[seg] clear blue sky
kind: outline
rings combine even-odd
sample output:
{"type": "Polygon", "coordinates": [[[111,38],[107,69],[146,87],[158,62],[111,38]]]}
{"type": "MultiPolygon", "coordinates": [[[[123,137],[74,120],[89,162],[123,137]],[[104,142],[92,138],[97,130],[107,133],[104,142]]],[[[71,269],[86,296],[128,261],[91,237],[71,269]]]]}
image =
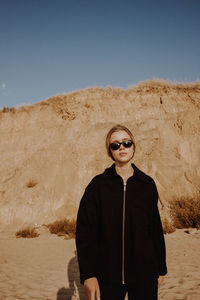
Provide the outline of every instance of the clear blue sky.
{"type": "Polygon", "coordinates": [[[0,107],[7,106],[11,107],[23,103],[34,103],[59,93],[69,92],[93,86],[119,86],[125,88],[140,81],[155,78],[160,78],[181,81],[195,81],[200,79],[200,0],[120,0],[0,0],[0,107]]]}

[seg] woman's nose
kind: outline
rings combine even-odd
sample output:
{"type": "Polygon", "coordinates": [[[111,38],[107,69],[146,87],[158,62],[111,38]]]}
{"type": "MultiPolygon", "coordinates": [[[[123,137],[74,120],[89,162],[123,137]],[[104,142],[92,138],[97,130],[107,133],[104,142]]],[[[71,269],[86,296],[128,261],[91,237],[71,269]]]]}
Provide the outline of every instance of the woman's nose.
{"type": "Polygon", "coordinates": [[[120,149],[124,149],[124,147],[122,143],[121,142],[119,150],[120,149]]]}

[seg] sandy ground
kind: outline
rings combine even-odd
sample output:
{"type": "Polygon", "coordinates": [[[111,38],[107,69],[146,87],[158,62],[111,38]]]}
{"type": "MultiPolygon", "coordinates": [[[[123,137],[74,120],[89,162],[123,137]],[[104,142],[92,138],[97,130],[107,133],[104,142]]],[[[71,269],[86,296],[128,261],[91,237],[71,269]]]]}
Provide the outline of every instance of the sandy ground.
{"type": "MultiPolygon", "coordinates": [[[[79,299],[84,300],[84,293],[83,288],[80,284],[78,267],[75,249],[75,239],[65,240],[61,238],[43,231],[40,237],[31,239],[16,239],[12,233],[1,233],[0,242],[0,299],[4,300],[25,299],[29,300],[33,299],[50,300],[72,300],[79,299]]],[[[191,230],[189,235],[183,230],[177,230],[176,232],[165,236],[167,251],[167,255],[168,273],[162,286],[159,290],[159,300],[163,299],[168,300],[200,300],[200,274],[199,261],[200,239],[200,232],[191,230]]]]}

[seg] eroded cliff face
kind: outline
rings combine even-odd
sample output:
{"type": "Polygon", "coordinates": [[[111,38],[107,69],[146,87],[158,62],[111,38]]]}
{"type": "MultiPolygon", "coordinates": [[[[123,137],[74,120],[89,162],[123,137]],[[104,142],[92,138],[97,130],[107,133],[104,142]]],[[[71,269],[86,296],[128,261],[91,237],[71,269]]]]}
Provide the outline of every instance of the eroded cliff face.
{"type": "Polygon", "coordinates": [[[116,124],[122,124],[130,128],[135,137],[136,147],[136,153],[133,162],[142,170],[154,178],[165,210],[169,201],[181,197],[194,197],[199,196],[200,188],[200,83],[176,85],[160,81],[148,81],[125,90],[118,88],[91,88],[69,94],[59,95],[31,106],[22,107],[13,112],[0,112],[0,135],[1,139],[0,150],[1,157],[0,170],[0,199],[1,203],[0,218],[0,227],[4,227],[10,224],[18,227],[26,224],[37,223],[42,224],[66,217],[75,218],[79,202],[86,186],[93,176],[103,171],[114,162],[107,157],[105,149],[105,137],[109,129],[116,124]]]}

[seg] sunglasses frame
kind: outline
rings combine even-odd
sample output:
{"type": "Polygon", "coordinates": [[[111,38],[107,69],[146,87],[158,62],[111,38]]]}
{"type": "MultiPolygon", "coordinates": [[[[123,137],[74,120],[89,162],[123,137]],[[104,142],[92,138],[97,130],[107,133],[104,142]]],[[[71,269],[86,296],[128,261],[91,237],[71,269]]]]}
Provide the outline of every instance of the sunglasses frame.
{"type": "Polygon", "coordinates": [[[124,140],[126,141],[118,142],[114,142],[109,145],[110,149],[114,151],[118,150],[120,148],[121,144],[126,148],[129,148],[134,144],[132,140],[124,140]],[[113,150],[112,145],[116,145],[117,147],[115,150],[114,148],[113,150]],[[126,143],[129,142],[128,144],[126,143]]]}

